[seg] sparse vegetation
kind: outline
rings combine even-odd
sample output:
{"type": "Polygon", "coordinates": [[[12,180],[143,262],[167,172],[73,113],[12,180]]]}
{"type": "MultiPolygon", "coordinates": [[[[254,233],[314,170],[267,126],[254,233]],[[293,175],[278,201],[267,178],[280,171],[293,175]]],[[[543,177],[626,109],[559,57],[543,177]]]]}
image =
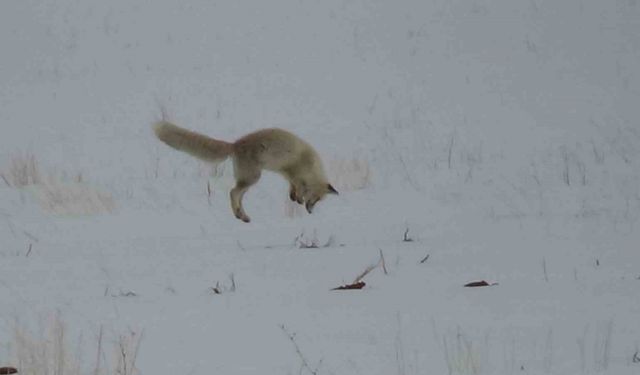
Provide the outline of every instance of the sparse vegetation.
{"type": "MultiPolygon", "coordinates": [[[[16,323],[12,339],[8,345],[10,361],[21,375],[40,375],[44,374],[63,375],[132,375],[139,374],[136,364],[142,338],[142,332],[132,331],[125,335],[119,335],[113,347],[113,354],[105,353],[104,336],[104,331],[101,327],[95,343],[96,352],[95,363],[91,364],[89,360],[82,355],[82,351],[75,351],[70,344],[69,332],[65,323],[57,313],[48,322],[45,331],[39,334],[35,334],[25,327],[16,323]]],[[[91,347],[91,343],[86,344],[82,346],[91,347]]],[[[83,342],[83,338],[79,337],[79,342],[83,342]]]]}
{"type": "Polygon", "coordinates": [[[119,336],[116,352],[113,356],[117,359],[114,371],[116,375],[134,375],[140,373],[136,367],[136,363],[140,347],[140,344],[143,338],[143,330],[139,333],[131,331],[128,334],[119,336]]]}
{"type": "Polygon", "coordinates": [[[8,168],[1,174],[2,178],[7,185],[14,188],[29,188],[39,204],[44,210],[50,213],[60,215],[87,215],[112,212],[115,208],[115,202],[111,195],[89,186],[84,180],[83,174],[78,172],[73,179],[67,181],[58,175],[49,175],[45,177],[37,160],[33,154],[19,154],[12,157],[8,168]]]}
{"type": "Polygon", "coordinates": [[[11,187],[20,188],[41,183],[43,179],[38,163],[34,155],[30,153],[23,154],[18,154],[13,156],[6,171],[0,174],[0,175],[6,184],[11,187]]]}
{"type": "Polygon", "coordinates": [[[216,282],[216,284],[214,287],[210,287],[209,289],[213,294],[218,295],[226,293],[232,293],[236,291],[236,286],[235,277],[233,273],[232,272],[229,276],[229,283],[228,285],[220,284],[220,282],[216,282]]]}
{"type": "Polygon", "coordinates": [[[459,330],[451,335],[445,335],[442,342],[445,361],[449,375],[460,374],[472,374],[474,375],[482,373],[482,362],[481,347],[477,345],[468,337],[459,330]]]}
{"type": "Polygon", "coordinates": [[[333,235],[330,235],[325,243],[321,244],[318,238],[317,234],[317,230],[314,229],[313,234],[310,236],[306,235],[303,230],[299,235],[295,237],[293,245],[301,249],[308,249],[327,248],[331,247],[335,245],[335,239],[333,235]]]}
{"type": "Polygon", "coordinates": [[[34,193],[38,201],[43,209],[50,213],[60,215],[88,215],[113,212],[115,209],[115,203],[111,195],[100,191],[87,185],[80,183],[61,183],[57,181],[50,181],[36,185],[34,193]]]}

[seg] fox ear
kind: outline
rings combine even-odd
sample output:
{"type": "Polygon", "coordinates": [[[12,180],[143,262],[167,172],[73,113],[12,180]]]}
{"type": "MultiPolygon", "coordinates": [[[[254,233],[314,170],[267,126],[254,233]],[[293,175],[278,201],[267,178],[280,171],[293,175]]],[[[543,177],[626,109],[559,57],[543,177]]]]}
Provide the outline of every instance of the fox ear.
{"type": "Polygon", "coordinates": [[[327,188],[329,193],[339,195],[338,191],[330,184],[327,184],[327,188]]]}

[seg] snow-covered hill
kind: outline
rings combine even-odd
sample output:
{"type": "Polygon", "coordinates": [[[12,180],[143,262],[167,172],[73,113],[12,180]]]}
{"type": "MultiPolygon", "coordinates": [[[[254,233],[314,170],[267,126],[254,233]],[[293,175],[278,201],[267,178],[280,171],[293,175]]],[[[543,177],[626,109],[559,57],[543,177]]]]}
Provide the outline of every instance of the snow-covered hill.
{"type": "Polygon", "coordinates": [[[558,374],[581,373],[634,374],[640,371],[639,281],[640,148],[640,5],[635,1],[342,1],[76,1],[8,1],[0,13],[0,276],[0,366],[15,365],[22,373],[227,374],[558,374]],[[229,161],[214,168],[166,147],[153,137],[150,125],[163,114],[182,126],[229,141],[261,127],[283,126],[311,142],[322,156],[340,196],[326,198],[311,216],[288,202],[286,182],[268,173],[246,196],[245,207],[253,222],[245,225],[232,216],[227,196],[233,180],[229,161]],[[387,274],[379,266],[366,275],[363,290],[329,291],[352,281],[383,253],[387,274]],[[482,280],[498,285],[465,289],[465,283],[482,280]]]}

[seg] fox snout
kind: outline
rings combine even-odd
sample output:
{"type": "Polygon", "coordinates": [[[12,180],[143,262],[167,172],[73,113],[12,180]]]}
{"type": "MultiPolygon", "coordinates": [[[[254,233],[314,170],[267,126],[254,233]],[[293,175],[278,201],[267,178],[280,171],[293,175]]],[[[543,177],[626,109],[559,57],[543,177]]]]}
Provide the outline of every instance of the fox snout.
{"type": "Polygon", "coordinates": [[[332,194],[339,195],[338,191],[330,184],[326,184],[326,185],[323,190],[317,196],[313,196],[308,199],[306,199],[305,203],[305,207],[308,213],[311,214],[316,203],[321,200],[328,194],[332,194]]]}

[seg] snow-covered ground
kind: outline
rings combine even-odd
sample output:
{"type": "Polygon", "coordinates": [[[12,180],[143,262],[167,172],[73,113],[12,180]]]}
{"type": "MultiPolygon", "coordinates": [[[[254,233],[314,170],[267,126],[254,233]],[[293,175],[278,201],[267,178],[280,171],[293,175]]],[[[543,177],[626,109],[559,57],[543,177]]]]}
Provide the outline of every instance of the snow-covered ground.
{"type": "Polygon", "coordinates": [[[640,5],[634,0],[498,1],[436,0],[369,1],[152,1],[4,0],[0,25],[0,366],[16,366],[24,374],[329,374],[640,374],[640,120],[640,5]],[[317,148],[340,195],[320,202],[312,216],[289,203],[287,185],[278,175],[266,174],[244,199],[250,225],[233,218],[227,198],[233,179],[229,161],[214,168],[164,146],[152,134],[151,125],[164,111],[177,124],[229,141],[261,127],[279,126],[297,133],[317,148]],[[363,290],[330,291],[351,282],[368,267],[377,263],[383,253],[387,274],[379,266],[366,275],[363,290]],[[497,285],[465,289],[464,283],[483,280],[497,285]]]}

